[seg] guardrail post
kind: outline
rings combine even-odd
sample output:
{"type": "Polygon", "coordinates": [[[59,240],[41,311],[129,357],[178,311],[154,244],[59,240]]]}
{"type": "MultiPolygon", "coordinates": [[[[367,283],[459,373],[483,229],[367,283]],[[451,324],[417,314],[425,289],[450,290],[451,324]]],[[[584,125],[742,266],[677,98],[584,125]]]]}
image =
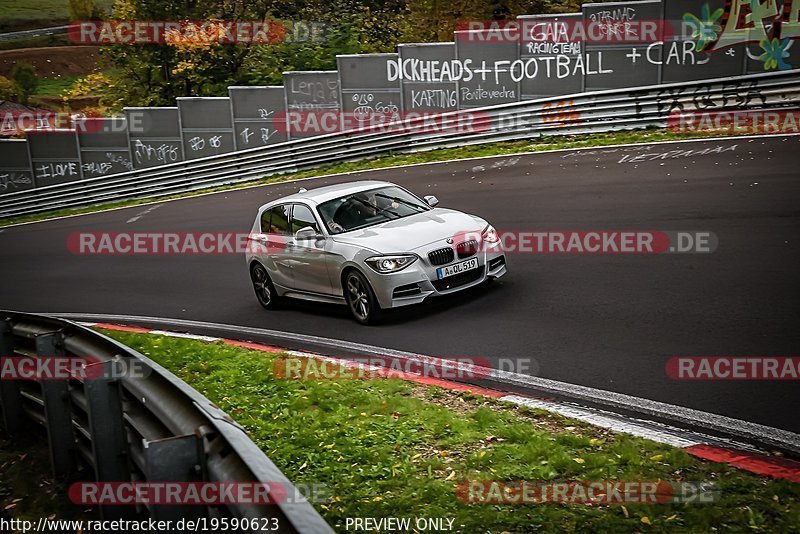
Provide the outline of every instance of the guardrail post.
{"type": "MultiPolygon", "coordinates": [[[[118,381],[115,374],[118,361],[110,360],[87,367],[87,378],[84,382],[84,389],[87,401],[89,430],[91,438],[96,478],[97,482],[126,482],[130,480],[130,472],[128,464],[128,446],[124,427],[123,414],[118,381]]],[[[101,512],[104,519],[122,519],[135,517],[135,507],[127,506],[102,506],[101,512]]]]}
{"type": "MultiPolygon", "coordinates": [[[[144,447],[147,480],[153,482],[196,482],[202,480],[201,473],[203,473],[202,442],[194,435],[186,435],[145,442],[144,447]]],[[[189,505],[175,505],[155,504],[150,507],[152,518],[156,520],[169,520],[192,519],[206,516],[207,506],[189,505]]]]}
{"type": "MultiPolygon", "coordinates": [[[[8,434],[12,435],[18,431],[22,423],[22,407],[20,391],[17,382],[13,380],[0,379],[0,409],[2,412],[2,424],[8,434]]],[[[8,319],[0,321],[0,357],[13,357],[14,355],[12,324],[8,319]]]]}
{"type": "MultiPolygon", "coordinates": [[[[73,472],[75,468],[75,453],[76,445],[72,425],[71,412],[69,403],[68,382],[64,380],[41,380],[41,384],[45,415],[53,472],[56,477],[66,475],[73,472]]],[[[65,357],[63,335],[59,332],[38,335],[35,339],[36,353],[39,358],[65,357]]]]}

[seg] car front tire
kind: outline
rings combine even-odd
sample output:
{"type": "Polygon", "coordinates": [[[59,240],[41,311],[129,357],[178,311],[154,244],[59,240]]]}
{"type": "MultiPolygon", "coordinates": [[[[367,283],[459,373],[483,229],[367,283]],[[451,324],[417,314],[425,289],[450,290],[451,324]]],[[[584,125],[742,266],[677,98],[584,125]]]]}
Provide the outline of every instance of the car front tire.
{"type": "Polygon", "coordinates": [[[356,270],[349,270],[344,278],[344,295],[351,313],[354,319],[361,324],[368,325],[373,325],[379,322],[381,315],[381,310],[376,297],[369,283],[364,275],[356,270]]]}

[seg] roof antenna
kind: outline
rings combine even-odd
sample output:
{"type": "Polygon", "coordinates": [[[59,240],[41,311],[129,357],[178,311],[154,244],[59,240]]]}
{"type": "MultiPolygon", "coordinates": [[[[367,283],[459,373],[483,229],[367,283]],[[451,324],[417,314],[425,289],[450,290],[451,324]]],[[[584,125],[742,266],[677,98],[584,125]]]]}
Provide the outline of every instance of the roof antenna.
{"type": "Polygon", "coordinates": [[[303,193],[307,192],[307,189],[301,187],[299,191],[299,193],[303,193]]]}

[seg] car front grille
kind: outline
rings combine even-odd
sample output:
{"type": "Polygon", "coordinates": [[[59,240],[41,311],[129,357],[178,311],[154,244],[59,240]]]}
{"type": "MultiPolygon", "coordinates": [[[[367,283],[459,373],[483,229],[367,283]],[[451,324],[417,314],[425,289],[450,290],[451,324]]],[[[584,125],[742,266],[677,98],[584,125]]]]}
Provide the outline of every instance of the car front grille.
{"type": "Polygon", "coordinates": [[[484,267],[480,265],[480,267],[440,280],[434,280],[431,282],[437,291],[442,291],[456,288],[468,284],[477,280],[483,275],[484,267]]]}
{"type": "Polygon", "coordinates": [[[437,266],[448,264],[454,260],[455,254],[451,247],[447,247],[435,250],[428,253],[428,257],[431,264],[437,266]]]}
{"type": "Polygon", "coordinates": [[[458,257],[462,259],[470,257],[477,253],[478,249],[478,242],[474,240],[470,240],[465,242],[464,242],[457,245],[456,250],[458,257]]]}

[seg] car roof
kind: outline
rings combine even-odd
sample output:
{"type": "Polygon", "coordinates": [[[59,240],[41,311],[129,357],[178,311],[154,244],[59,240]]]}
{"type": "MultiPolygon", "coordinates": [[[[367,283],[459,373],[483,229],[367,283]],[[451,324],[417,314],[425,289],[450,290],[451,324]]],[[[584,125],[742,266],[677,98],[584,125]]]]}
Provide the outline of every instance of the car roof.
{"type": "Polygon", "coordinates": [[[318,204],[344,196],[362,191],[388,186],[395,186],[396,184],[384,181],[367,180],[361,181],[349,182],[315,188],[285,196],[262,205],[260,209],[279,204],[291,202],[303,201],[318,204]]]}

